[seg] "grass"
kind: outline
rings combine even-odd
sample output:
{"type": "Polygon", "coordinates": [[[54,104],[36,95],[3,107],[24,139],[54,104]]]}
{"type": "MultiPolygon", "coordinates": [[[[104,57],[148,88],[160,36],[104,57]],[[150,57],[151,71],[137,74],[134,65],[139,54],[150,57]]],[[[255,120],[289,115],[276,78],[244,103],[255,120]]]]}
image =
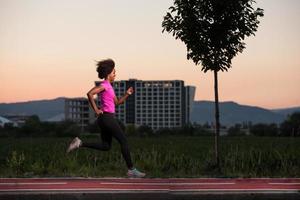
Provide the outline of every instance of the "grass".
{"type": "MultiPolygon", "coordinates": [[[[221,159],[220,160],[221,170],[216,170],[213,163],[213,137],[162,136],[160,137],[129,137],[128,140],[133,160],[135,166],[148,174],[148,177],[300,177],[300,138],[256,137],[249,136],[239,137],[221,137],[220,150],[221,159]]],[[[69,143],[73,139],[69,138],[0,138],[0,177],[59,177],[63,176],[100,177],[123,177],[126,173],[126,166],[120,152],[119,145],[114,141],[112,149],[108,152],[104,152],[88,149],[80,149],[66,156],[65,151],[69,143]]],[[[97,141],[99,137],[87,138],[82,138],[86,141],[97,141]]]]}

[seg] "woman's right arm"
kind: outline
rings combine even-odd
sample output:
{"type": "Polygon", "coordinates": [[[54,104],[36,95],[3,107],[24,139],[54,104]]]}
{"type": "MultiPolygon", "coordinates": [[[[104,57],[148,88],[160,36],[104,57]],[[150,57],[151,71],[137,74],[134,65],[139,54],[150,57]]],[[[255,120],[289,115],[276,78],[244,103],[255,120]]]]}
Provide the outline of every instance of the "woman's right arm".
{"type": "Polygon", "coordinates": [[[87,94],[88,98],[88,100],[93,109],[97,115],[99,115],[103,113],[103,111],[97,107],[97,106],[94,100],[94,95],[95,95],[103,91],[104,89],[104,87],[100,85],[100,86],[93,87],[87,94]]]}

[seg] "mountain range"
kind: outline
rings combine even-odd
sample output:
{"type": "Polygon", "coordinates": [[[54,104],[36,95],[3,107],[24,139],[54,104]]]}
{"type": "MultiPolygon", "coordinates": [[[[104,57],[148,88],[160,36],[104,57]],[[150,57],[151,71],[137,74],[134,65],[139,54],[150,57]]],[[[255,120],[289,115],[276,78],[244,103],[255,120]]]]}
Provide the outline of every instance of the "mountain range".
{"type": "Polygon", "coordinates": [[[10,103],[0,103],[0,114],[1,116],[14,115],[38,115],[40,119],[40,120],[45,121],[63,113],[64,113],[65,102],[65,98],[63,97],[59,97],[59,98],[47,100],[40,100],[24,102],[10,103]]]}
{"type": "MultiPolygon", "coordinates": [[[[255,123],[275,123],[279,124],[285,120],[288,114],[295,112],[300,112],[300,107],[289,108],[283,109],[277,109],[271,110],[254,106],[242,105],[235,102],[220,102],[220,120],[222,125],[232,125],[236,123],[250,122],[255,123]]],[[[17,115],[38,115],[42,121],[55,121],[55,119],[63,119],[64,114],[65,100],[64,96],[59,98],[48,100],[41,100],[24,102],[12,103],[0,103],[0,116],[17,115]]],[[[200,124],[209,123],[214,122],[214,101],[194,101],[192,108],[191,115],[191,122],[196,122],[200,124]]]]}
{"type": "MultiPolygon", "coordinates": [[[[294,112],[300,112],[300,107],[289,108],[285,109],[279,109],[271,110],[255,106],[241,105],[235,102],[222,102],[219,104],[220,114],[220,123],[223,125],[232,125],[237,123],[252,122],[253,124],[258,123],[276,123],[278,124],[282,122],[286,119],[287,115],[291,114],[294,112]]],[[[201,124],[214,122],[214,102],[210,101],[194,101],[194,102],[191,114],[191,121],[201,124]]]]}

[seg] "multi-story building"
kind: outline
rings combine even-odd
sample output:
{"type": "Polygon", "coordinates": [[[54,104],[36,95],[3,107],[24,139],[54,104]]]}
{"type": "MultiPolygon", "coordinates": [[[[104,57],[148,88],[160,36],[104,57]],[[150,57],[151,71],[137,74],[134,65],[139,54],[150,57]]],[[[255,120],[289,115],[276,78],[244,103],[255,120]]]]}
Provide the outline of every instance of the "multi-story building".
{"type": "MultiPolygon", "coordinates": [[[[190,112],[192,108],[192,103],[194,99],[195,87],[191,86],[185,86],[184,81],[178,80],[169,80],[161,81],[159,80],[145,81],[133,79],[129,79],[128,81],[123,80],[114,82],[113,86],[117,97],[120,97],[124,95],[129,87],[133,87],[135,91],[125,102],[125,103],[116,107],[116,117],[125,124],[135,124],[136,126],[145,125],[149,126],[153,129],[180,127],[190,122],[190,112]]],[[[101,81],[96,81],[95,84],[99,85],[101,81]]],[[[102,102],[98,102],[100,106],[102,102]]]]}
{"type": "Polygon", "coordinates": [[[87,126],[92,123],[94,123],[95,117],[95,115],[93,111],[90,107],[87,98],[66,98],[65,101],[65,118],[66,120],[70,120],[78,124],[82,129],[82,130],[87,126]]]}
{"type": "Polygon", "coordinates": [[[196,87],[192,86],[185,86],[185,103],[186,101],[185,107],[186,117],[185,121],[188,123],[191,123],[191,113],[193,108],[195,93],[196,87]]]}
{"type": "MultiPolygon", "coordinates": [[[[134,93],[122,104],[116,107],[116,117],[125,124],[133,124],[137,126],[146,125],[155,130],[162,128],[173,128],[180,127],[190,122],[190,115],[195,93],[195,87],[191,86],[185,86],[183,80],[157,80],[145,81],[133,79],[116,81],[113,84],[116,96],[120,97],[124,95],[129,87],[134,87],[134,93]]],[[[65,103],[65,118],[73,121],[83,128],[95,121],[95,113],[89,105],[87,98],[68,98],[65,103]]],[[[95,101],[97,105],[101,105],[99,98],[95,101]]],[[[94,85],[99,85],[101,81],[96,81],[94,85]]]]}

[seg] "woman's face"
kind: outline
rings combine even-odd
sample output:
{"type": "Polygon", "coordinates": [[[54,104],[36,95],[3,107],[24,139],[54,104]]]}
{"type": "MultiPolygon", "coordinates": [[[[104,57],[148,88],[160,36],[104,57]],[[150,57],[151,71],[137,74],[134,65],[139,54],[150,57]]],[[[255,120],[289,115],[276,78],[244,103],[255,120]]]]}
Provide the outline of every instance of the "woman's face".
{"type": "Polygon", "coordinates": [[[108,75],[108,79],[111,83],[112,82],[114,81],[116,76],[116,72],[115,67],[110,74],[108,75]]]}

